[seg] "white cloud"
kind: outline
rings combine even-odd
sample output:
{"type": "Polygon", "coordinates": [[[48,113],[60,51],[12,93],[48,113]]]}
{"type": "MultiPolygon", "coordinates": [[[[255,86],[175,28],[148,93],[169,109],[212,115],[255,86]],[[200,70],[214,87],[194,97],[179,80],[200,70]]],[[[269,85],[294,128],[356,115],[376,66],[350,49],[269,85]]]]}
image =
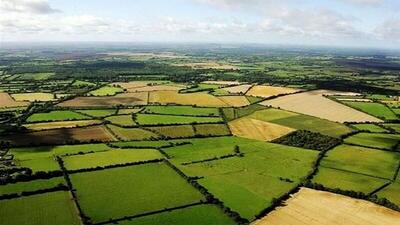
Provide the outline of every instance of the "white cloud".
{"type": "Polygon", "coordinates": [[[354,5],[365,6],[376,6],[381,5],[386,1],[384,0],[337,0],[345,3],[356,4],[354,5]]]}
{"type": "Polygon", "coordinates": [[[376,34],[380,39],[389,41],[400,42],[400,19],[390,19],[388,20],[387,20],[375,29],[375,32],[376,34]]]}
{"type": "Polygon", "coordinates": [[[2,13],[13,12],[27,13],[34,14],[48,14],[53,13],[60,12],[60,10],[52,8],[47,0],[1,0],[0,9],[2,13]]]}

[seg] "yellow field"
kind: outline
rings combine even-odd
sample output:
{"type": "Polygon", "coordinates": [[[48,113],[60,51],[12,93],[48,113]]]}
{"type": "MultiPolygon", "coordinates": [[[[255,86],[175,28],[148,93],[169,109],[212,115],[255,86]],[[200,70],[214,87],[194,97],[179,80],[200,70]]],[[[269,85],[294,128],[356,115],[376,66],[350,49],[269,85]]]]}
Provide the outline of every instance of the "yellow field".
{"type": "Polygon", "coordinates": [[[230,85],[238,85],[241,83],[237,81],[220,81],[216,80],[218,81],[205,81],[201,83],[206,84],[213,84],[225,86],[230,85]]]}
{"type": "Polygon", "coordinates": [[[241,85],[230,87],[223,88],[223,90],[224,90],[230,93],[241,94],[243,94],[247,92],[250,87],[251,89],[252,85],[246,84],[245,85],[241,85]]]}
{"type": "MultiPolygon", "coordinates": [[[[139,87],[135,89],[133,90],[139,92],[146,91],[178,91],[185,88],[185,86],[181,86],[175,85],[177,86],[169,85],[153,85],[155,86],[151,86],[139,87]]],[[[130,89],[132,93],[132,91],[133,89],[130,89]]]]}
{"type": "Polygon", "coordinates": [[[51,101],[55,100],[54,95],[55,94],[47,93],[42,93],[39,92],[35,93],[22,93],[12,94],[11,96],[17,101],[30,101],[28,102],[40,101],[44,102],[47,101],[51,101]]]}
{"type": "Polygon", "coordinates": [[[280,207],[263,218],[251,224],[254,225],[336,225],[398,225],[400,220],[400,213],[364,200],[356,199],[332,193],[314,190],[306,188],[303,188],[285,203],[286,206],[280,207]]]}
{"type": "Polygon", "coordinates": [[[228,123],[230,129],[233,135],[246,138],[264,141],[270,141],[283,136],[296,130],[294,129],[279,125],[254,119],[245,117],[232,121],[228,123]]]}
{"type": "Polygon", "coordinates": [[[3,108],[7,107],[7,108],[11,107],[15,107],[26,106],[30,104],[27,102],[18,102],[13,99],[8,93],[0,93],[0,107],[3,108]]]}
{"type": "Polygon", "coordinates": [[[181,94],[175,91],[153,91],[155,92],[150,92],[149,104],[150,103],[156,103],[165,105],[166,104],[170,104],[191,105],[217,107],[222,106],[226,106],[228,105],[221,100],[214,96],[207,93],[193,93],[181,94]]]}
{"type": "Polygon", "coordinates": [[[274,99],[265,101],[260,104],[267,106],[279,107],[283,109],[317,117],[337,122],[381,122],[383,121],[367,114],[331,100],[323,96],[330,92],[322,90],[316,90],[318,91],[313,91],[284,96],[274,99]]]}
{"type": "Polygon", "coordinates": [[[39,130],[44,130],[60,128],[67,128],[80,127],[92,125],[100,124],[103,122],[99,120],[82,120],[80,121],[65,121],[53,122],[35,123],[29,124],[25,124],[24,127],[30,130],[38,131],[39,130]]]}
{"type": "Polygon", "coordinates": [[[298,89],[289,88],[285,87],[280,87],[263,85],[260,85],[252,87],[249,91],[248,91],[246,95],[252,96],[263,97],[265,98],[282,94],[290,94],[299,91],[298,89]]]}
{"type": "Polygon", "coordinates": [[[96,97],[79,97],[63,102],[59,103],[58,106],[67,107],[104,107],[120,105],[146,105],[148,98],[148,92],[138,92],[136,93],[128,93],[118,94],[114,96],[96,97]]]}
{"type": "Polygon", "coordinates": [[[246,106],[250,104],[248,100],[245,96],[219,96],[221,97],[217,97],[226,104],[233,107],[237,107],[246,106]]]}

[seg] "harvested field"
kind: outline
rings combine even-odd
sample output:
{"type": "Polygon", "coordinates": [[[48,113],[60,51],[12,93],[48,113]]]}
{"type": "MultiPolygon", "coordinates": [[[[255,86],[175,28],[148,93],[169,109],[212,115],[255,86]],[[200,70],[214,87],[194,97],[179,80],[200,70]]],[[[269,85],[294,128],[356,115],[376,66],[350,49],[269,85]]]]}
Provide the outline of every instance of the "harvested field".
{"type": "Polygon", "coordinates": [[[238,81],[205,81],[201,83],[206,84],[214,84],[226,86],[231,85],[238,85],[241,83],[238,81]]]}
{"type": "Polygon", "coordinates": [[[36,93],[24,93],[12,94],[11,96],[17,101],[27,101],[31,102],[38,101],[42,102],[51,101],[55,100],[54,95],[55,94],[49,93],[44,93],[38,92],[36,93]]]}
{"type": "Polygon", "coordinates": [[[22,125],[29,130],[38,131],[43,130],[54,129],[63,128],[67,128],[82,127],[94,125],[98,125],[102,123],[102,121],[98,120],[81,120],[77,121],[68,121],[50,122],[36,123],[26,124],[22,125]]]}
{"type": "Polygon", "coordinates": [[[263,218],[252,223],[252,225],[269,225],[273,224],[298,225],[319,225],[323,224],[348,225],[397,225],[400,220],[400,213],[364,200],[361,200],[327,192],[319,191],[306,188],[301,188],[299,192],[293,195],[290,199],[286,201],[285,206],[279,207],[263,218]]]}
{"type": "Polygon", "coordinates": [[[13,199],[5,200],[0,201],[0,212],[1,224],[8,225],[38,225],[36,224],[45,225],[81,225],[82,223],[79,218],[75,205],[69,192],[63,191],[58,191],[49,193],[41,194],[13,199]]]}
{"type": "Polygon", "coordinates": [[[241,94],[243,94],[247,92],[252,86],[253,85],[247,84],[243,85],[241,85],[229,87],[224,88],[222,89],[230,93],[241,94]]]}
{"type": "MultiPolygon", "coordinates": [[[[145,92],[152,91],[178,91],[185,88],[186,87],[182,85],[182,86],[164,85],[153,85],[155,86],[151,86],[139,87],[133,90],[136,92],[140,92],[147,91],[145,92]]],[[[133,91],[131,90],[130,90],[131,92],[133,91]]]]}
{"type": "Polygon", "coordinates": [[[217,98],[219,99],[227,105],[229,106],[236,107],[246,106],[250,104],[248,100],[245,96],[221,96],[217,98]]]}
{"type": "Polygon", "coordinates": [[[177,138],[194,137],[195,135],[195,133],[193,127],[190,125],[181,125],[177,126],[165,126],[155,127],[151,127],[145,128],[155,133],[163,136],[169,138],[177,138]]]}
{"type": "Polygon", "coordinates": [[[299,91],[300,90],[286,87],[269,86],[263,85],[259,85],[257,86],[253,86],[246,94],[246,95],[259,97],[263,97],[265,98],[279,95],[284,94],[289,94],[294,93],[299,91]]]}
{"type": "Polygon", "coordinates": [[[229,127],[231,130],[233,135],[246,138],[258,140],[263,141],[270,141],[283,136],[296,130],[295,129],[288,127],[283,126],[276,124],[250,118],[246,117],[242,117],[244,118],[237,119],[228,123],[229,127]]]}
{"type": "Polygon", "coordinates": [[[145,140],[154,139],[159,137],[158,135],[150,131],[138,128],[123,128],[113,125],[107,125],[108,128],[120,139],[125,141],[134,140],[145,140]]]}
{"type": "Polygon", "coordinates": [[[227,106],[223,101],[212,95],[205,93],[194,93],[180,94],[175,91],[156,91],[154,92],[150,92],[150,96],[149,103],[166,105],[164,104],[192,105],[212,107],[216,107],[227,106]]]}
{"type": "Polygon", "coordinates": [[[287,110],[300,113],[317,117],[337,122],[381,122],[383,121],[372,116],[331,100],[323,96],[331,92],[327,92],[324,90],[320,90],[316,91],[313,91],[289,95],[270,100],[265,101],[261,103],[263,105],[277,107],[287,110]]]}
{"type": "Polygon", "coordinates": [[[92,140],[107,142],[110,141],[115,141],[115,139],[109,131],[105,127],[101,126],[90,126],[92,127],[80,128],[54,129],[42,131],[22,133],[14,134],[0,137],[1,141],[2,140],[10,141],[12,145],[18,146],[37,145],[54,145],[71,143],[76,142],[88,142],[92,140]]]}
{"type": "Polygon", "coordinates": [[[27,102],[18,102],[13,99],[8,93],[0,93],[0,107],[2,108],[17,107],[26,106],[30,104],[27,102]]]}
{"type": "Polygon", "coordinates": [[[59,103],[58,106],[65,107],[107,107],[121,105],[146,105],[147,103],[148,93],[144,92],[137,93],[128,93],[118,94],[114,96],[102,97],[79,97],[63,102],[59,103]]]}

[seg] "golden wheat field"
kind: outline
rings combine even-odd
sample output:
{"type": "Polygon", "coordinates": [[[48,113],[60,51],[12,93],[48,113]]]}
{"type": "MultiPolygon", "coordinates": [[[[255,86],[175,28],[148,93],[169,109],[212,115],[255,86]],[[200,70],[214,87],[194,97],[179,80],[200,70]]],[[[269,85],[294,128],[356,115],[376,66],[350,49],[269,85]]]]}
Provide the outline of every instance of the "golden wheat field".
{"type": "Polygon", "coordinates": [[[285,94],[289,94],[294,93],[299,91],[300,90],[286,87],[282,87],[263,85],[256,85],[258,86],[253,86],[246,94],[246,95],[259,97],[263,97],[265,98],[278,95],[285,94]]]}
{"type": "Polygon", "coordinates": [[[44,102],[47,101],[51,101],[55,100],[54,95],[55,94],[49,93],[44,93],[39,92],[35,93],[22,93],[12,94],[11,96],[17,101],[27,101],[31,102],[38,101],[44,102]]]}
{"type": "MultiPolygon", "coordinates": [[[[279,97],[271,100],[267,100],[261,103],[262,105],[269,106],[277,107],[287,110],[295,112],[313,116],[337,122],[382,122],[381,120],[374,117],[365,113],[339,103],[322,96],[331,93],[323,90],[317,90],[279,97]]],[[[337,93],[335,91],[335,96],[337,93]]]]}
{"type": "Polygon", "coordinates": [[[286,202],[285,206],[279,207],[260,220],[255,221],[252,225],[336,225],[398,225],[400,220],[400,214],[397,212],[379,205],[363,200],[356,199],[332,193],[314,190],[306,188],[301,188],[299,192],[295,194],[288,200],[286,202]]]}
{"type": "Polygon", "coordinates": [[[7,93],[0,93],[0,107],[5,107],[9,108],[14,107],[26,106],[30,103],[26,102],[20,102],[16,101],[7,93]]]}
{"type": "Polygon", "coordinates": [[[92,125],[97,125],[102,123],[102,121],[98,120],[81,120],[77,121],[62,121],[52,122],[36,123],[26,124],[23,126],[29,130],[36,130],[34,131],[40,130],[44,130],[62,128],[67,128],[80,127],[92,125]]]}
{"type": "Polygon", "coordinates": [[[229,87],[228,87],[222,89],[230,93],[241,94],[243,94],[247,92],[252,86],[253,85],[247,84],[243,84],[245,85],[241,85],[229,87]]]}
{"type": "Polygon", "coordinates": [[[246,106],[250,104],[248,100],[245,96],[221,96],[217,98],[219,99],[223,102],[229,106],[236,107],[246,106]]]}
{"type": "Polygon", "coordinates": [[[234,120],[228,123],[230,129],[233,135],[246,138],[264,141],[270,141],[283,136],[294,131],[294,129],[276,124],[250,118],[245,117],[234,120]]]}

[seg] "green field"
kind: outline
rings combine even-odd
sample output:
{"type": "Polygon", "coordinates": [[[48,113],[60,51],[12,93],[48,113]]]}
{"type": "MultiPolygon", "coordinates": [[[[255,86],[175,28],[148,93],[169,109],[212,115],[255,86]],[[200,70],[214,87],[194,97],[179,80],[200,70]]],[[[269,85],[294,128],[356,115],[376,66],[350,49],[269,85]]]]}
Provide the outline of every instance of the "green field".
{"type": "Polygon", "coordinates": [[[198,202],[205,198],[182,178],[173,170],[163,163],[152,163],[148,164],[89,172],[79,173],[70,175],[73,187],[77,189],[78,199],[84,211],[95,223],[149,212],[185,205],[198,202]]]}
{"type": "Polygon", "coordinates": [[[10,194],[17,193],[19,194],[23,192],[28,192],[46,189],[53,188],[61,184],[67,185],[64,179],[64,177],[55,177],[57,178],[45,179],[39,179],[31,181],[25,181],[16,183],[12,183],[5,185],[0,185],[0,195],[10,194]]]}
{"type": "Polygon", "coordinates": [[[194,137],[195,135],[195,133],[192,125],[178,125],[176,126],[166,126],[152,127],[148,127],[147,129],[155,133],[163,136],[167,138],[181,138],[194,137]]]}
{"type": "Polygon", "coordinates": [[[31,73],[17,74],[18,76],[17,80],[44,80],[48,79],[56,74],[53,72],[44,72],[42,73],[31,73]]]}
{"type": "Polygon", "coordinates": [[[93,117],[100,118],[112,115],[116,113],[116,109],[89,109],[87,110],[76,110],[77,112],[85,114],[93,117]]]}
{"type": "Polygon", "coordinates": [[[89,95],[94,96],[112,96],[123,92],[123,89],[118,87],[107,86],[103,86],[105,87],[102,87],[93,91],[89,92],[89,95]]]}
{"type": "Polygon", "coordinates": [[[375,133],[380,133],[387,132],[389,131],[375,124],[352,124],[353,128],[354,127],[358,130],[363,131],[367,131],[375,133]]]}
{"type": "Polygon", "coordinates": [[[33,173],[41,171],[48,172],[53,171],[57,171],[61,170],[57,161],[54,160],[54,158],[48,157],[40,157],[42,158],[38,158],[26,160],[14,160],[15,164],[19,167],[26,167],[32,169],[32,171],[33,173]]]}
{"type": "Polygon", "coordinates": [[[91,119],[90,117],[89,117],[76,112],[72,111],[64,110],[66,111],[53,111],[46,113],[36,113],[27,118],[27,122],[36,122],[55,121],[76,120],[91,119]]]}
{"type": "Polygon", "coordinates": [[[384,124],[383,126],[390,128],[394,130],[395,130],[396,133],[400,133],[400,123],[396,124],[384,124]]]}
{"type": "Polygon", "coordinates": [[[35,195],[26,197],[22,197],[8,200],[0,200],[0,224],[5,225],[80,225],[82,224],[77,214],[77,211],[71,197],[69,192],[60,191],[35,195]]]}
{"type": "Polygon", "coordinates": [[[183,116],[165,115],[143,114],[137,114],[136,118],[136,122],[141,125],[156,125],[177,124],[182,124],[203,123],[215,123],[222,122],[222,119],[218,117],[203,117],[183,116]]]}
{"type": "Polygon", "coordinates": [[[192,207],[177,210],[165,212],[157,214],[133,219],[129,221],[122,221],[117,224],[124,225],[154,225],[158,224],[163,225],[237,225],[234,221],[227,216],[222,213],[222,210],[215,206],[207,204],[207,205],[192,206],[192,207]]]}
{"type": "Polygon", "coordinates": [[[396,170],[397,170],[400,158],[400,153],[384,151],[380,150],[348,145],[341,145],[329,151],[326,156],[321,162],[321,166],[325,167],[332,168],[363,174],[382,178],[387,179],[393,179],[396,170]]]}
{"type": "Polygon", "coordinates": [[[226,124],[201,124],[197,125],[194,125],[195,134],[197,135],[206,136],[219,136],[230,135],[231,133],[229,129],[226,124]]]}
{"type": "Polygon", "coordinates": [[[381,197],[385,198],[398,205],[400,205],[400,179],[397,180],[377,193],[378,197],[381,197]]]}
{"type": "Polygon", "coordinates": [[[171,141],[128,141],[114,142],[110,143],[111,146],[119,148],[155,148],[171,146],[174,142],[178,142],[178,140],[174,141],[170,140],[171,141]]]}
{"type": "Polygon", "coordinates": [[[376,117],[381,118],[385,120],[394,120],[398,119],[398,118],[394,112],[389,109],[389,108],[382,104],[373,102],[346,102],[346,104],[352,107],[367,113],[376,117]]]}
{"type": "Polygon", "coordinates": [[[15,148],[9,149],[16,159],[21,160],[25,160],[43,158],[50,158],[54,156],[58,156],[68,154],[72,154],[92,152],[105,151],[112,149],[105,144],[82,144],[78,145],[69,145],[49,146],[29,147],[19,148],[15,148]]]}
{"type": "Polygon", "coordinates": [[[361,192],[368,194],[389,182],[389,180],[370,176],[364,175],[357,173],[350,172],[324,167],[319,167],[317,175],[311,180],[315,183],[321,184],[329,188],[338,188],[342,190],[350,190],[354,191],[361,192]]]}
{"type": "Polygon", "coordinates": [[[132,119],[132,115],[116,115],[118,116],[114,116],[106,117],[105,119],[113,124],[123,126],[135,126],[136,124],[132,119]]]}
{"type": "Polygon", "coordinates": [[[367,147],[384,149],[391,150],[400,140],[400,135],[392,134],[388,134],[368,133],[359,133],[349,137],[344,140],[345,143],[353,144],[367,147]]]}
{"type": "Polygon", "coordinates": [[[219,110],[216,108],[204,108],[189,106],[147,106],[143,112],[146,113],[164,114],[171,115],[177,115],[198,116],[208,116],[212,117],[214,116],[218,117],[219,115],[219,110]]]}
{"type": "Polygon", "coordinates": [[[94,168],[98,166],[103,167],[111,165],[123,164],[151,160],[164,158],[157,150],[151,149],[124,149],[122,150],[111,150],[103,152],[93,153],[82,155],[77,155],[64,157],[63,159],[66,170],[76,170],[90,168],[94,168]]]}
{"type": "Polygon", "coordinates": [[[120,139],[125,141],[136,140],[146,140],[155,139],[159,137],[159,135],[158,135],[153,132],[146,130],[138,128],[123,128],[113,125],[107,125],[108,128],[120,139]]]}
{"type": "Polygon", "coordinates": [[[285,126],[300,130],[307,130],[320,133],[326,135],[334,137],[338,137],[342,135],[346,134],[352,131],[350,128],[342,124],[329,121],[310,116],[298,114],[291,112],[286,111],[277,109],[268,109],[255,112],[248,117],[285,126]]]}

